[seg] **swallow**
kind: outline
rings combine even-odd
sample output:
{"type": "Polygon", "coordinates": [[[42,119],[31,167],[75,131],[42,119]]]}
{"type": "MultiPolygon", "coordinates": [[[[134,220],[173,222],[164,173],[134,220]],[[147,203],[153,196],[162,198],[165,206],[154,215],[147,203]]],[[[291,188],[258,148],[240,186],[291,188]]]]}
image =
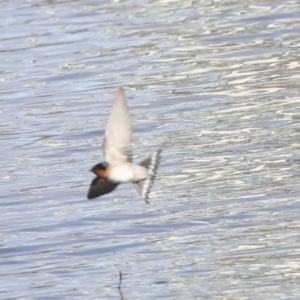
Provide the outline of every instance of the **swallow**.
{"type": "Polygon", "coordinates": [[[131,140],[132,132],[131,116],[127,104],[127,102],[123,88],[118,88],[116,95],[108,120],[103,143],[102,148],[105,157],[105,161],[94,165],[90,170],[96,175],[91,184],[87,195],[88,199],[93,199],[109,193],[116,189],[119,184],[126,183],[132,183],[145,202],[148,203],[148,198],[152,185],[154,181],[161,157],[161,148],[158,148],[153,154],[142,161],[138,164],[133,164],[131,140]]]}

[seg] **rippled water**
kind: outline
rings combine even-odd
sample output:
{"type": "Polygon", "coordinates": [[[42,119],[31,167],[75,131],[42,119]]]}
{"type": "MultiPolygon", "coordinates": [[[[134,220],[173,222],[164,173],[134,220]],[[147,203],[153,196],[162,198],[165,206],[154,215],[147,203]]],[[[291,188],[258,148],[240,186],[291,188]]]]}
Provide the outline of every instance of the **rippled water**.
{"type": "Polygon", "coordinates": [[[0,299],[299,299],[300,249],[299,244],[300,147],[299,26],[300,10],[299,1],[107,1],[9,1],[1,3],[0,45],[1,59],[0,72],[1,168],[0,299]],[[93,164],[103,160],[100,144],[116,87],[121,85],[125,87],[133,116],[135,153],[138,160],[153,152],[160,143],[164,148],[160,172],[151,195],[151,206],[146,205],[130,185],[121,186],[115,192],[94,201],[88,201],[85,196],[93,175],[88,171],[93,164]],[[120,270],[123,275],[121,289],[117,289],[120,270]]]}

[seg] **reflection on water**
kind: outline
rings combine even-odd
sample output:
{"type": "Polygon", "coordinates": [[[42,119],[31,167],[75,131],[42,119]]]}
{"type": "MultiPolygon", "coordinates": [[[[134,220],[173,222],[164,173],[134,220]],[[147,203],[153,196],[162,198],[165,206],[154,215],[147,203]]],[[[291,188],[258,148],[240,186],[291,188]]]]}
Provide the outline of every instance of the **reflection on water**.
{"type": "Polygon", "coordinates": [[[202,1],[196,2],[148,1],[103,3],[77,1],[11,2],[3,3],[0,37],[1,131],[2,162],[1,177],[1,244],[0,299],[35,298],[133,299],[158,298],[182,299],[186,297],[200,299],[296,299],[299,295],[299,247],[298,238],[300,145],[299,140],[299,7],[296,1],[202,1]],[[102,159],[100,145],[115,87],[125,85],[133,115],[135,159],[143,158],[160,144],[164,144],[163,161],[152,194],[150,207],[141,201],[132,187],[124,185],[115,192],[95,201],[86,201],[86,194],[92,174],[87,171],[92,164],[102,159]],[[120,270],[123,275],[121,290],[117,290],[120,270]]]}

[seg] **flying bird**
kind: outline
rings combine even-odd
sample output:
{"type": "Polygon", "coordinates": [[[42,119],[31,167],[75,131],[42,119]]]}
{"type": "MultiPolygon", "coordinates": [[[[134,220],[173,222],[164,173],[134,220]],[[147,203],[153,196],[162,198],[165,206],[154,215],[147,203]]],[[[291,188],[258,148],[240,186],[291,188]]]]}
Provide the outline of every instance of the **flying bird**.
{"type": "Polygon", "coordinates": [[[161,149],[159,148],[150,156],[142,161],[138,164],[134,164],[132,158],[132,148],[131,143],[132,129],[131,118],[123,88],[118,88],[115,100],[112,107],[105,132],[104,141],[102,146],[105,159],[105,162],[99,163],[92,167],[91,171],[96,175],[90,186],[88,193],[88,199],[93,199],[104,195],[113,191],[119,184],[126,183],[132,183],[144,200],[148,203],[148,198],[150,190],[155,178],[156,172],[160,162],[161,149]]]}

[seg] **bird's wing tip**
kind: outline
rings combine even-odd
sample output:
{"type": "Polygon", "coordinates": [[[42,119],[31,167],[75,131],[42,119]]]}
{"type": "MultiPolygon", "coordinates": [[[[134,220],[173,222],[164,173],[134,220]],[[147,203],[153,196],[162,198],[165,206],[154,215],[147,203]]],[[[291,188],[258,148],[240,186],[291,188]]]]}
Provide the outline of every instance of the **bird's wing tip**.
{"type": "Polygon", "coordinates": [[[123,86],[119,86],[117,89],[117,93],[124,93],[124,90],[123,86]]]}
{"type": "Polygon", "coordinates": [[[124,89],[121,85],[120,88],[119,86],[116,92],[116,99],[125,99],[126,102],[126,98],[124,89]]]}

